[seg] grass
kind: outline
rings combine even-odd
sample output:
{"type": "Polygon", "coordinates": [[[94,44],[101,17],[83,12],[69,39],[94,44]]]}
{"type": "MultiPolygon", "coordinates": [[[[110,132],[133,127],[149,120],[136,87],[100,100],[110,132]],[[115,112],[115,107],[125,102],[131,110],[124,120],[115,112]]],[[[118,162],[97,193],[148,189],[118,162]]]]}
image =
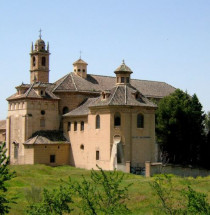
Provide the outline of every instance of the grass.
{"type": "MultiPolygon", "coordinates": [[[[62,180],[67,181],[70,176],[73,181],[81,181],[83,174],[86,178],[90,178],[90,171],[76,168],[68,166],[52,167],[43,165],[26,165],[22,166],[21,165],[17,166],[10,166],[11,171],[15,171],[17,176],[7,183],[9,190],[9,196],[17,196],[17,204],[12,204],[11,206],[12,208],[9,214],[12,215],[23,215],[28,204],[27,200],[25,196],[25,190],[33,186],[44,188],[51,189],[58,187],[62,180]]],[[[129,209],[131,209],[133,215],[146,215],[153,214],[153,208],[158,207],[157,200],[149,184],[154,178],[147,178],[140,176],[129,174],[125,174],[124,180],[122,185],[132,184],[129,188],[129,196],[130,200],[127,202],[129,209]]],[[[202,192],[208,195],[208,200],[210,203],[210,176],[201,178],[203,177],[194,178],[190,177],[186,178],[177,177],[173,176],[173,182],[176,188],[183,188],[190,184],[192,188],[198,191],[202,192]]],[[[78,214],[77,209],[71,214],[78,214]]]]}

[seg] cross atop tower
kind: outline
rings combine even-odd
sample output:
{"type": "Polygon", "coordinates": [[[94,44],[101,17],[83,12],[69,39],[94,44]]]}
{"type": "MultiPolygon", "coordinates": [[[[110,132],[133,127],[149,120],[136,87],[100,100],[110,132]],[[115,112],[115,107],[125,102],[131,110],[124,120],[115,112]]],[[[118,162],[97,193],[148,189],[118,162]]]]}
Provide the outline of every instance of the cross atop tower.
{"type": "Polygon", "coordinates": [[[40,32],[39,37],[41,40],[42,34],[41,33],[42,31],[40,27],[39,34],[40,32]]]}
{"type": "Polygon", "coordinates": [[[81,55],[82,51],[80,49],[80,58],[78,59],[81,59],[81,55]]]}

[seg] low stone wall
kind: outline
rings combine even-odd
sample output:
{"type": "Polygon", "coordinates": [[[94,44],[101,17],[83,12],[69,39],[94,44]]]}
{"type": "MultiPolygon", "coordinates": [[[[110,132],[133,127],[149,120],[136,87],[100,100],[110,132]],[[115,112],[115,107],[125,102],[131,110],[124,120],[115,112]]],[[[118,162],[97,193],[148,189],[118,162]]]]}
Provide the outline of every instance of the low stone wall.
{"type": "Polygon", "coordinates": [[[184,177],[189,177],[189,176],[193,177],[202,176],[202,177],[209,176],[210,174],[210,170],[196,168],[184,167],[178,165],[174,165],[170,164],[164,165],[161,163],[152,163],[148,161],[146,162],[145,163],[145,175],[146,177],[150,177],[154,175],[155,174],[172,174],[184,177]]]}

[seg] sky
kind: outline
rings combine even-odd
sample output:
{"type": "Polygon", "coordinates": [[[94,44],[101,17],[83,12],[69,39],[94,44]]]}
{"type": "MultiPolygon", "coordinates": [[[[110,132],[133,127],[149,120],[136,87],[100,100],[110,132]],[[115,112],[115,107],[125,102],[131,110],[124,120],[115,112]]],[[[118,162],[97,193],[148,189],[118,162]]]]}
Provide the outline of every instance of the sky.
{"type": "Polygon", "coordinates": [[[0,38],[1,42],[0,61],[1,78],[0,91],[0,119],[6,119],[8,105],[5,99],[16,92],[15,86],[30,82],[30,54],[31,43],[36,41],[39,36],[39,29],[42,28],[42,38],[50,47],[50,82],[54,82],[68,73],[73,71],[72,63],[80,57],[88,63],[88,73],[102,75],[115,76],[114,71],[123,61],[133,70],[132,78],[144,80],[162,81],[188,92],[190,95],[197,94],[205,112],[210,111],[210,0],[204,0],[43,0],[32,1],[28,0],[0,0],[0,38]]]}

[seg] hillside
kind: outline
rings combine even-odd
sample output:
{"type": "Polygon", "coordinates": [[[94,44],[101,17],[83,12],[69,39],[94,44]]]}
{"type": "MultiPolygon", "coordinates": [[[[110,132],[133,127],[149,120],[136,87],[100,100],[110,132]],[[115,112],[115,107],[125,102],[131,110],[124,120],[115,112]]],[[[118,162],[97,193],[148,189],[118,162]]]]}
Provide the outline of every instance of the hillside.
{"type": "MultiPolygon", "coordinates": [[[[11,196],[15,195],[18,197],[17,204],[13,204],[10,213],[12,215],[19,215],[24,214],[24,211],[28,203],[25,197],[25,190],[31,186],[44,187],[50,189],[57,187],[61,183],[60,179],[67,181],[70,176],[73,181],[81,181],[82,177],[80,176],[83,175],[87,178],[91,177],[90,176],[90,171],[76,168],[68,166],[52,167],[47,166],[43,165],[26,165],[22,166],[10,166],[10,169],[16,171],[17,177],[8,182],[7,185],[9,188],[9,195],[11,196]]],[[[147,178],[140,176],[130,174],[126,174],[124,178],[123,184],[128,184],[133,183],[129,190],[129,197],[128,206],[131,210],[133,214],[152,214],[153,208],[158,207],[156,199],[152,190],[149,184],[154,178],[147,178]]],[[[188,178],[172,177],[177,189],[185,187],[189,184],[197,191],[203,192],[208,195],[208,200],[210,203],[210,176],[203,178],[200,177],[195,179],[193,178],[188,178]]],[[[79,213],[76,208],[72,214],[77,214],[79,213]]]]}

